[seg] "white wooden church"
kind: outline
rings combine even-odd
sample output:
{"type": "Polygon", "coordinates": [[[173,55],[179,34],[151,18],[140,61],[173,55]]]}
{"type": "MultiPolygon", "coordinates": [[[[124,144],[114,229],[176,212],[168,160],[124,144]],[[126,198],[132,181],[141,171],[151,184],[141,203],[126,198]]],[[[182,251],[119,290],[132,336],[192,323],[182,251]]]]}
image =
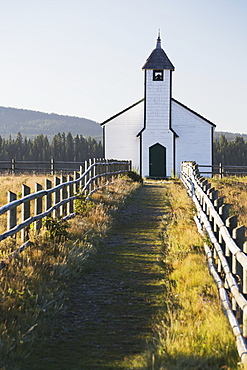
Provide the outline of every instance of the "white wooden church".
{"type": "Polygon", "coordinates": [[[152,52],[143,67],[144,75],[144,98],[103,122],[103,138],[105,158],[132,160],[132,166],[144,177],[164,178],[180,174],[180,165],[182,161],[195,161],[201,165],[212,165],[213,140],[214,124],[178,101],[172,98],[172,74],[174,67],[161,46],[160,34],[158,35],[156,47],[152,52]]]}

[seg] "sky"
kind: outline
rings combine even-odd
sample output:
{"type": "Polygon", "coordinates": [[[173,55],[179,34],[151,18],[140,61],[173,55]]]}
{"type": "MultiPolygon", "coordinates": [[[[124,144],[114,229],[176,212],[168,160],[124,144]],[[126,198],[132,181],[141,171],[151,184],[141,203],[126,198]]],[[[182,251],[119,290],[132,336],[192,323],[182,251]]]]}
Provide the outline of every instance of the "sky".
{"type": "Polygon", "coordinates": [[[51,113],[88,118],[100,123],[144,97],[144,74],[142,67],[155,46],[159,28],[161,35],[162,47],[175,67],[173,74],[173,97],[217,125],[216,130],[243,133],[247,133],[247,117],[245,109],[247,105],[247,0],[83,0],[0,0],[0,106],[27,109],[51,113]]]}

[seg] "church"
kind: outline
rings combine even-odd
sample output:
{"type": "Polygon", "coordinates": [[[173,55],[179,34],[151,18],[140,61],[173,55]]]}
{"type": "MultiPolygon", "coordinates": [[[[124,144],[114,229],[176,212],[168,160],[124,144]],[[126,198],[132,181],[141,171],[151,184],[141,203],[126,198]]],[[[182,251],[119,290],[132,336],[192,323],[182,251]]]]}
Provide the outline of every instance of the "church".
{"type": "Polygon", "coordinates": [[[109,159],[132,160],[132,166],[142,177],[165,178],[180,174],[180,166],[182,161],[195,161],[200,165],[212,165],[213,157],[213,133],[216,125],[172,97],[172,74],[175,68],[161,46],[160,33],[157,39],[156,47],[151,53],[143,67],[144,75],[144,98],[111,117],[102,123],[103,133],[104,156],[109,159]]]}

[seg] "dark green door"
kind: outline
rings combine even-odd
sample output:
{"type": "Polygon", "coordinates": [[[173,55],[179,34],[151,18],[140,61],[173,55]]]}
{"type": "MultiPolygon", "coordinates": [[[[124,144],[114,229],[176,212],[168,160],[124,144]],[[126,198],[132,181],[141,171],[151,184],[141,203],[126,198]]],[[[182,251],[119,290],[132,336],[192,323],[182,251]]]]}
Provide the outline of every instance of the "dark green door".
{"type": "Polygon", "coordinates": [[[166,177],[166,148],[160,144],[157,143],[149,148],[149,173],[150,177],[158,177],[162,178],[166,177]]]}

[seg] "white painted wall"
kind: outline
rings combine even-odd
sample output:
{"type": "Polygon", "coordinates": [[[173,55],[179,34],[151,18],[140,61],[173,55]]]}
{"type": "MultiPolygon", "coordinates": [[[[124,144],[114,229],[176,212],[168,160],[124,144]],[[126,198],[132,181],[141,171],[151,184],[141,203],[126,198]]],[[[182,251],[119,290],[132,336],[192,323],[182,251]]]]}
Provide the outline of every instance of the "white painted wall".
{"type": "Polygon", "coordinates": [[[143,127],[144,123],[144,104],[145,103],[141,102],[136,105],[130,109],[118,116],[114,118],[105,124],[105,157],[109,159],[132,160],[132,168],[137,170],[139,173],[140,169],[140,137],[136,137],[143,127]]]}
{"type": "Polygon", "coordinates": [[[170,70],[164,70],[164,81],[153,81],[153,70],[146,70],[146,128],[142,134],[142,176],[146,177],[149,176],[149,148],[154,144],[158,143],[166,147],[166,175],[171,177],[173,169],[173,133],[169,130],[170,108],[170,70]]]}
{"type": "Polygon", "coordinates": [[[179,137],[176,140],[176,174],[180,174],[180,166],[182,161],[195,161],[199,164],[210,165],[212,164],[212,148],[211,135],[212,125],[176,102],[172,100],[172,127],[179,137]]]}

